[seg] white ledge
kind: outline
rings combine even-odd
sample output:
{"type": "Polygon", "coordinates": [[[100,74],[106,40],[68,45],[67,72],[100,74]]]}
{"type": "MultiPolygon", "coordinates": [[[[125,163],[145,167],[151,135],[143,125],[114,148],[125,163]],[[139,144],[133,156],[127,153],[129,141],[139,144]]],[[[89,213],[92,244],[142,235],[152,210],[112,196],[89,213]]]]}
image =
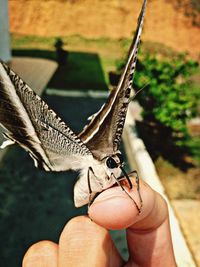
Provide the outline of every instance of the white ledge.
{"type": "Polygon", "coordinates": [[[135,127],[135,122],[133,112],[133,104],[132,101],[129,105],[124,132],[123,139],[128,159],[131,168],[137,170],[140,177],[149,184],[152,188],[163,196],[166,200],[169,208],[170,224],[172,236],[172,240],[175,254],[176,262],[178,267],[197,267],[194,261],[191,253],[187,245],[182,232],[178,221],[175,215],[169,200],[165,193],[164,187],[163,186],[156,171],[154,164],[143,142],[137,135],[135,127]]]}

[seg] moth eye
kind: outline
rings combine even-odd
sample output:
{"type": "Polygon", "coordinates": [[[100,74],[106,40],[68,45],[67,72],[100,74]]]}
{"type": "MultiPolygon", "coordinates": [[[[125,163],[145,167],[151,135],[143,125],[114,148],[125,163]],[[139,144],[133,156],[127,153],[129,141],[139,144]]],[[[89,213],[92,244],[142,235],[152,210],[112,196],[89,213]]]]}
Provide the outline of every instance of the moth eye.
{"type": "Polygon", "coordinates": [[[110,157],[106,160],[106,164],[108,168],[112,169],[118,167],[118,165],[112,157],[110,157]]]}
{"type": "Polygon", "coordinates": [[[119,159],[120,163],[123,163],[124,161],[123,155],[119,153],[116,154],[119,159]]]}

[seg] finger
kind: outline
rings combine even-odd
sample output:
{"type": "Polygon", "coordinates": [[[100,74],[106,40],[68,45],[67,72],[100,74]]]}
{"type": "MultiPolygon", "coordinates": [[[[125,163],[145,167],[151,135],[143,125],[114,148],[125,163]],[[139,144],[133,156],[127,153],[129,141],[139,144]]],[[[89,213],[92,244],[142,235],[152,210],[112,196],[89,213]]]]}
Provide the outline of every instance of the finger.
{"type": "Polygon", "coordinates": [[[173,249],[170,231],[169,221],[167,218],[158,226],[150,230],[137,230],[129,228],[127,231],[127,239],[129,250],[129,259],[126,267],[136,266],[163,267],[163,266],[170,267],[175,267],[176,265],[173,249]]]}
{"type": "MultiPolygon", "coordinates": [[[[126,266],[171,266],[175,266],[175,264],[168,217],[168,211],[166,203],[162,197],[143,182],[140,182],[140,190],[143,202],[142,212],[139,214],[134,202],[118,187],[111,188],[101,193],[94,202],[89,210],[89,214],[92,219],[100,225],[109,229],[118,229],[127,228],[127,238],[130,258],[126,266]]],[[[135,188],[135,186],[129,193],[139,205],[139,197],[135,188]]]]}
{"type": "MultiPolygon", "coordinates": [[[[94,202],[91,206],[89,210],[89,214],[90,218],[98,224],[108,229],[118,229],[127,228],[134,224],[143,220],[149,213],[152,209],[155,199],[155,193],[148,185],[141,181],[140,184],[140,191],[143,202],[143,206],[140,215],[136,206],[131,198],[129,198],[125,192],[118,186],[113,187],[104,191],[96,198],[94,202]]],[[[129,190],[126,186],[125,188],[137,204],[140,207],[140,201],[139,197],[134,180],[132,177],[133,186],[133,190],[129,190]]]]}
{"type": "Polygon", "coordinates": [[[64,267],[68,266],[73,267],[89,267],[87,266],[104,267],[106,266],[111,267],[115,267],[122,266],[122,262],[123,262],[116,249],[107,230],[98,225],[91,221],[88,217],[84,216],[78,216],[80,217],[73,218],[65,227],[60,237],[59,246],[59,267],[64,267]]]}
{"type": "Polygon", "coordinates": [[[50,267],[58,267],[57,263],[58,255],[58,245],[50,241],[41,241],[31,246],[26,253],[23,259],[23,261],[22,266],[25,267],[50,267]]]}
{"type": "Polygon", "coordinates": [[[155,266],[160,267],[167,266],[174,267],[176,266],[172,243],[169,222],[168,210],[167,205],[165,201],[159,194],[155,193],[154,204],[152,209],[148,215],[142,220],[134,224],[127,229],[127,240],[129,249],[129,253],[130,257],[126,267],[132,266],[134,262],[138,266],[155,266]]]}

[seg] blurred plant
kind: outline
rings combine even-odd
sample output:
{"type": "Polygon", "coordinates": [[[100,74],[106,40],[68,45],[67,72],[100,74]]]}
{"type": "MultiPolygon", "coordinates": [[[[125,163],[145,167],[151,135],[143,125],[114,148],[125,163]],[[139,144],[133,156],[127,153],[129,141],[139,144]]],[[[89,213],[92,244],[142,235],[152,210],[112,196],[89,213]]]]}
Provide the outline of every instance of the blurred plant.
{"type": "Polygon", "coordinates": [[[179,55],[176,59],[160,60],[156,59],[156,57],[145,54],[138,62],[136,74],[134,80],[135,88],[139,89],[145,86],[148,87],[138,97],[139,101],[144,108],[144,118],[155,119],[169,127],[175,132],[182,132],[183,134],[187,132],[186,122],[191,118],[197,116],[197,92],[190,91],[191,82],[188,78],[197,71],[198,63],[192,60],[187,60],[184,54],[179,55]]]}
{"type": "MultiPolygon", "coordinates": [[[[164,148],[166,155],[168,152],[168,157],[172,156],[172,144],[181,147],[182,151],[180,154],[184,156],[185,151],[197,156],[200,150],[200,142],[193,138],[191,138],[188,132],[187,122],[192,118],[198,116],[198,111],[200,103],[198,103],[198,99],[200,99],[200,90],[197,90],[190,78],[198,69],[198,63],[188,58],[184,53],[170,59],[161,59],[155,56],[150,55],[147,53],[143,53],[139,58],[137,65],[137,70],[134,79],[134,89],[138,90],[145,87],[141,93],[137,95],[137,99],[143,108],[143,118],[145,123],[152,127],[150,132],[154,132],[154,142],[154,147],[151,148],[155,150],[155,146],[160,149],[164,148]],[[157,142],[161,142],[162,146],[155,144],[157,142]],[[170,147],[170,152],[166,150],[170,147]],[[199,146],[197,150],[196,144],[199,146]]],[[[123,63],[118,62],[117,68],[122,70],[123,63]]],[[[146,136],[147,139],[152,143],[152,139],[150,136],[146,136]]]]}

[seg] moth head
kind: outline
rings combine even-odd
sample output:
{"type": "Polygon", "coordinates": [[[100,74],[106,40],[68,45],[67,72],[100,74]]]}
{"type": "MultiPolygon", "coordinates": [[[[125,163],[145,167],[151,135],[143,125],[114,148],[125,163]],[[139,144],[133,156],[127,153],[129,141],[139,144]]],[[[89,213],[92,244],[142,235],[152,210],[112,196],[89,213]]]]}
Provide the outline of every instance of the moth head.
{"type": "Polygon", "coordinates": [[[107,157],[105,162],[107,167],[110,169],[114,169],[119,167],[122,166],[123,162],[123,157],[121,153],[115,153],[117,154],[107,157]]]}

